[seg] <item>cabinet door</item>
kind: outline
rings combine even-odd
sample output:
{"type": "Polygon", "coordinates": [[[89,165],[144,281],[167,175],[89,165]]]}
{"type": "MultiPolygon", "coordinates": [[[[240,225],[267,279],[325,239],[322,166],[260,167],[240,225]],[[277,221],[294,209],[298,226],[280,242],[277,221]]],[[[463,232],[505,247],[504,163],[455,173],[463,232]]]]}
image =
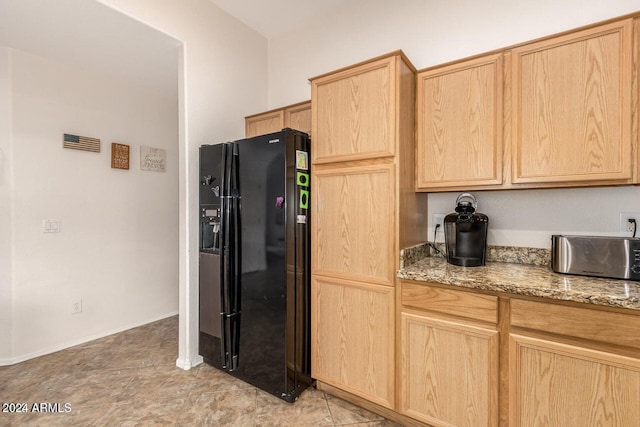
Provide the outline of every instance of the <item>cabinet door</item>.
{"type": "Polygon", "coordinates": [[[395,155],[396,121],[396,87],[395,82],[397,73],[396,64],[399,58],[392,56],[351,68],[312,80],[312,119],[314,140],[319,142],[313,146],[312,154],[314,163],[322,163],[390,156],[395,155]]]}
{"type": "Polygon", "coordinates": [[[394,167],[391,163],[378,165],[329,168],[315,168],[312,180],[312,239],[314,243],[312,247],[312,273],[377,284],[393,286],[394,282],[395,266],[394,223],[395,225],[394,167]]]}
{"type": "Polygon", "coordinates": [[[312,376],[318,380],[364,398],[387,408],[394,408],[394,289],[386,286],[367,285],[355,282],[341,281],[312,277],[312,376]]]}
{"type": "Polygon", "coordinates": [[[498,331],[410,314],[402,313],[400,411],[404,414],[434,426],[461,426],[476,427],[497,425],[498,413],[498,331]]]}
{"type": "Polygon", "coordinates": [[[510,426],[565,426],[569,427],[596,426],[624,427],[640,425],[640,360],[574,346],[512,334],[510,338],[510,379],[509,384],[510,398],[510,426]]]}
{"type": "Polygon", "coordinates": [[[417,102],[417,188],[425,190],[442,188],[482,186],[500,184],[502,179],[502,53],[418,73],[417,102]]]}
{"type": "Polygon", "coordinates": [[[247,138],[251,137],[281,131],[284,127],[284,114],[283,110],[278,110],[251,116],[245,118],[245,135],[247,138]]]}
{"type": "Polygon", "coordinates": [[[284,110],[284,126],[304,132],[311,135],[311,101],[304,103],[289,107],[284,110]]]}
{"type": "Polygon", "coordinates": [[[513,138],[512,163],[514,183],[605,181],[629,182],[632,177],[631,161],[632,151],[631,131],[632,105],[632,20],[630,19],[512,49],[512,92],[513,138]]]}

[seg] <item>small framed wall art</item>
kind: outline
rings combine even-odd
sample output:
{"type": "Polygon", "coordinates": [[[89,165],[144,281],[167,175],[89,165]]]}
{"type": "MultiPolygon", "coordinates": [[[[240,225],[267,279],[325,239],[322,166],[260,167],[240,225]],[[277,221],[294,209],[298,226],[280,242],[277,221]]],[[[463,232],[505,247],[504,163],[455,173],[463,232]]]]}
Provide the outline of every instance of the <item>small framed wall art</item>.
{"type": "Polygon", "coordinates": [[[140,169],[144,171],[165,172],[166,170],[166,150],[164,149],[145,146],[140,146],[140,169]]]}
{"type": "Polygon", "coordinates": [[[99,153],[100,151],[100,139],[64,133],[63,136],[63,148],[94,152],[99,153]]]}
{"type": "Polygon", "coordinates": [[[129,170],[130,154],[130,145],[115,143],[115,142],[111,144],[111,168],[118,169],[122,169],[129,170]]]}

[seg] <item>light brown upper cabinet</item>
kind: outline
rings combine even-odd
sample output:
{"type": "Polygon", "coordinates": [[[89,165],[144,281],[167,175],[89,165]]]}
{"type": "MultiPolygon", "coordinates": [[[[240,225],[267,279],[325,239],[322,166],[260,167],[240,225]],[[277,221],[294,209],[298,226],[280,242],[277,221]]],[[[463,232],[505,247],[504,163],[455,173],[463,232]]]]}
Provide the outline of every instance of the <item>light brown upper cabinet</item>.
{"type": "Polygon", "coordinates": [[[418,73],[417,88],[417,163],[416,185],[418,190],[447,190],[477,186],[498,185],[502,183],[502,113],[503,97],[502,54],[492,54],[446,66],[428,69],[418,73]]]}
{"type": "Polygon", "coordinates": [[[511,53],[512,94],[511,98],[512,130],[512,183],[569,183],[573,182],[632,183],[632,137],[633,19],[625,19],[514,48],[511,53]]]}
{"type": "Polygon", "coordinates": [[[285,127],[287,127],[301,131],[311,135],[311,101],[307,101],[302,103],[292,105],[284,109],[284,119],[285,127]]]}
{"type": "Polygon", "coordinates": [[[423,222],[426,217],[426,195],[414,193],[415,69],[400,50],[361,63],[312,78],[312,217],[312,238],[315,243],[312,250],[312,274],[362,281],[371,284],[394,285],[395,272],[399,265],[399,249],[420,243],[426,236],[423,222]]]}
{"type": "Polygon", "coordinates": [[[311,101],[303,102],[245,117],[245,137],[251,137],[270,133],[277,132],[286,127],[298,130],[310,134],[311,130],[311,101]]]}
{"type": "Polygon", "coordinates": [[[313,136],[323,144],[315,145],[312,154],[314,164],[393,156],[396,152],[396,115],[398,111],[396,107],[397,87],[393,82],[397,81],[397,57],[390,56],[373,61],[359,67],[350,68],[313,79],[312,93],[313,105],[313,136]]]}
{"type": "Polygon", "coordinates": [[[251,137],[276,132],[284,128],[284,111],[280,109],[245,117],[245,137],[251,137]]]}

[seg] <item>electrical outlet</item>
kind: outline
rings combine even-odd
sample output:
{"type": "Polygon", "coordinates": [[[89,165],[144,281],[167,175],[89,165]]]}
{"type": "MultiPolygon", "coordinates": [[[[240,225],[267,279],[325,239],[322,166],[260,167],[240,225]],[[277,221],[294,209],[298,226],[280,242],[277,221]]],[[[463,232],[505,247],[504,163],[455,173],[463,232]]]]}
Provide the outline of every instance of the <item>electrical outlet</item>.
{"type": "MultiPolygon", "coordinates": [[[[637,228],[640,221],[640,213],[635,212],[629,212],[625,213],[620,213],[620,232],[623,233],[634,232],[634,224],[628,220],[632,219],[636,220],[635,221],[635,225],[637,228]]],[[[639,229],[636,235],[640,233],[639,229]]]]}
{"type": "Polygon", "coordinates": [[[434,230],[437,225],[439,225],[438,229],[438,232],[444,232],[443,222],[446,215],[446,214],[433,213],[433,224],[434,230]]]}
{"type": "Polygon", "coordinates": [[[78,314],[82,313],[82,300],[80,299],[74,302],[73,303],[72,310],[72,314],[78,314]]]}

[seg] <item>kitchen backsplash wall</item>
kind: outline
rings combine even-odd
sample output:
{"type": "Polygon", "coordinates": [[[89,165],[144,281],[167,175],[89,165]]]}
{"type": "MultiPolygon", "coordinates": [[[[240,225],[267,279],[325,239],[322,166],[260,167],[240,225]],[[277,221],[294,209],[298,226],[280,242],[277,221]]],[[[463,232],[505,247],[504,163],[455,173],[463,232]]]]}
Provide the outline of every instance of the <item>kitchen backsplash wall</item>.
{"type": "MultiPolygon", "coordinates": [[[[551,262],[551,250],[539,248],[488,245],[487,250],[487,262],[500,262],[518,264],[542,266],[550,266],[551,262]]],[[[436,253],[431,247],[427,243],[405,248],[400,250],[400,270],[426,257],[445,257],[446,247],[444,243],[436,243],[436,246],[440,253],[436,253]]]]}
{"type": "MultiPolygon", "coordinates": [[[[487,215],[489,219],[488,245],[496,245],[541,248],[551,249],[551,234],[562,234],[630,236],[630,233],[620,233],[620,212],[640,212],[640,186],[620,186],[615,187],[495,191],[482,191],[472,192],[478,200],[478,211],[487,215]]],[[[456,198],[459,192],[429,194],[429,240],[433,242],[433,213],[449,213],[454,211],[456,198]]],[[[436,242],[444,242],[444,235],[440,229],[436,236],[436,242]]]]}

